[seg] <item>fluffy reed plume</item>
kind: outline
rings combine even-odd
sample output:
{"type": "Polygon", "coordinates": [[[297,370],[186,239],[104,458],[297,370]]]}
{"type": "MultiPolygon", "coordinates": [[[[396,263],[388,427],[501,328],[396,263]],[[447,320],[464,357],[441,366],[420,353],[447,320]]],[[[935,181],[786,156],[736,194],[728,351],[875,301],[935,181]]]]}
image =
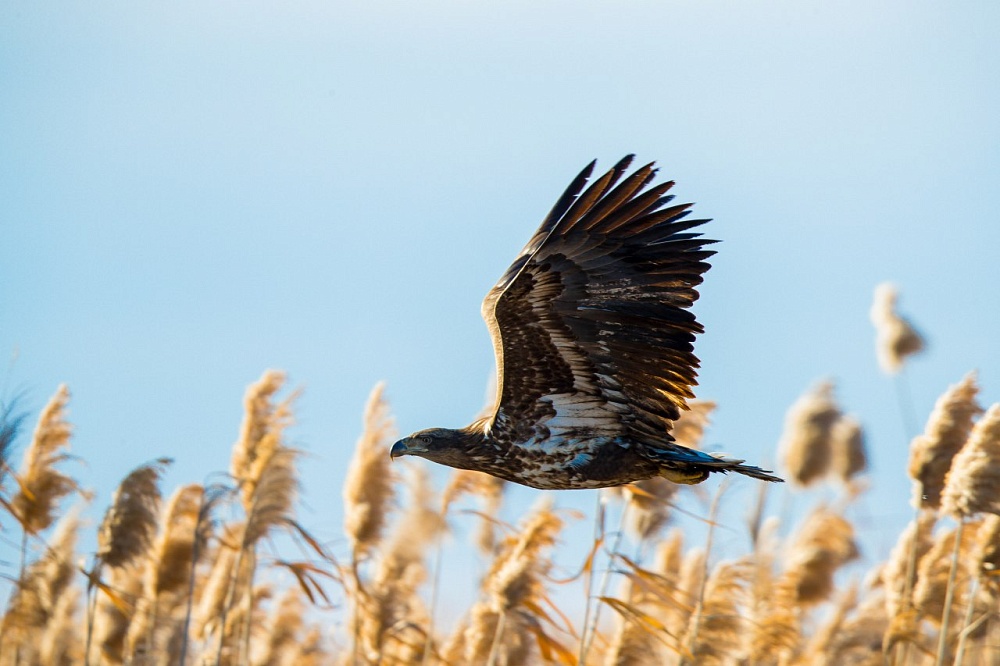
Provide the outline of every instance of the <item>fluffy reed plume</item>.
{"type": "Polygon", "coordinates": [[[120,565],[111,569],[102,592],[97,599],[91,640],[87,655],[87,663],[112,666],[125,663],[125,640],[142,588],[142,568],[129,560],[120,565]]]}
{"type": "MultiPolygon", "coordinates": [[[[23,576],[16,578],[0,628],[0,666],[173,665],[323,666],[335,663],[427,666],[576,663],[576,655],[564,646],[572,623],[546,594],[554,564],[552,548],[562,523],[548,505],[536,510],[493,549],[478,601],[470,607],[438,614],[461,618],[439,634],[429,620],[426,554],[443,529],[449,507],[467,494],[480,499],[485,510],[471,520],[504,530],[496,515],[504,483],[477,473],[454,473],[442,499],[430,490],[426,467],[416,466],[398,507],[388,510],[396,489],[387,473],[391,420],[376,388],[346,494],[348,541],[343,546],[353,566],[343,568],[343,596],[330,601],[312,576],[326,573],[310,561],[288,563],[266,536],[280,526],[302,537],[298,543],[324,556],[322,547],[291,518],[296,490],[296,455],[281,439],[291,416],[290,401],[274,404],[284,376],[269,372],[247,392],[247,413],[232,462],[242,500],[231,505],[236,517],[208,537],[207,509],[217,495],[196,485],[183,487],[158,511],[160,462],[142,467],[124,480],[100,528],[97,564],[87,577],[75,577],[73,516],[59,525],[47,544],[32,536],[23,576]],[[282,566],[297,577],[281,590],[254,584],[259,545],[262,565],[282,566]],[[313,612],[341,613],[322,622],[339,651],[328,655],[313,612]],[[184,625],[183,605],[197,607],[190,632],[184,625]],[[81,583],[89,584],[86,622],[81,611],[81,583]],[[317,595],[330,602],[329,608],[306,608],[317,595]]],[[[929,488],[934,501],[924,501],[885,563],[868,573],[870,584],[831,599],[835,572],[856,554],[852,527],[838,514],[821,507],[781,546],[776,518],[751,520],[752,553],[733,552],[743,538],[723,531],[715,547],[685,549],[679,528],[660,540],[666,493],[637,486],[630,501],[640,558],[616,552],[609,566],[626,582],[617,598],[598,593],[599,603],[617,612],[616,631],[591,641],[588,663],[615,666],[720,664],[765,666],[922,665],[933,663],[936,640],[938,663],[1000,664],[1000,520],[996,474],[1000,406],[994,405],[977,423],[975,376],[970,376],[940,399],[925,435],[914,443],[914,477],[929,488]],[[932,534],[944,512],[958,518],[958,529],[932,534]],[[707,572],[706,550],[715,557],[735,557],[707,572]]],[[[864,466],[858,426],[837,411],[827,388],[827,403],[838,415],[829,426],[829,472],[849,481],[864,466]]],[[[696,447],[710,408],[696,405],[673,431],[683,444],[696,447]]],[[[593,566],[585,553],[571,553],[569,571],[593,566]]]]}
{"type": "Polygon", "coordinates": [[[236,564],[238,545],[234,544],[228,545],[223,540],[215,550],[212,567],[202,586],[198,605],[195,611],[193,627],[195,636],[204,640],[220,629],[219,621],[226,603],[231,578],[236,564]]]}
{"type": "Polygon", "coordinates": [[[57,464],[66,459],[72,429],[66,418],[67,405],[70,397],[67,385],[61,385],[42,411],[31,443],[25,452],[20,470],[17,474],[19,489],[10,502],[11,512],[26,533],[37,534],[52,525],[59,500],[76,488],[75,482],[56,468],[57,464]]]}
{"type": "Polygon", "coordinates": [[[885,591],[886,611],[890,618],[895,618],[912,607],[912,601],[908,596],[916,582],[918,570],[910,565],[910,557],[915,562],[919,562],[930,549],[933,543],[932,532],[937,519],[933,512],[920,512],[901,534],[892,550],[888,559],[879,572],[879,579],[885,591]]]}
{"type": "Polygon", "coordinates": [[[898,314],[895,309],[899,291],[890,283],[884,283],[877,286],[874,293],[874,299],[870,312],[870,318],[876,330],[876,347],[878,363],[882,370],[888,374],[896,374],[902,367],[906,358],[924,350],[924,341],[908,320],[898,314]]]}
{"type": "Polygon", "coordinates": [[[494,476],[470,470],[455,470],[442,496],[443,513],[446,513],[452,504],[464,495],[473,495],[481,501],[481,516],[474,539],[481,552],[488,554],[492,553],[496,545],[496,516],[503,498],[506,482],[494,476]]]}
{"type": "Polygon", "coordinates": [[[660,477],[632,483],[622,489],[630,508],[624,513],[624,528],[640,542],[647,541],[656,535],[669,521],[671,502],[680,486],[660,477]]]}
{"type": "MultiPolygon", "coordinates": [[[[39,650],[49,625],[59,622],[60,616],[75,610],[75,606],[66,607],[65,597],[77,598],[72,592],[71,583],[75,572],[74,555],[79,520],[76,511],[71,511],[59,523],[45,554],[28,567],[12,597],[2,620],[0,655],[18,653],[23,663],[31,663],[39,658],[39,650]]],[[[1,658],[0,663],[7,663],[1,658]]]]}
{"type": "Polygon", "coordinates": [[[851,416],[844,416],[835,423],[831,435],[831,453],[830,468],[832,473],[839,478],[843,484],[850,485],[855,476],[865,471],[868,463],[865,442],[864,433],[859,422],[851,416]]]}
{"type": "Polygon", "coordinates": [[[540,602],[545,596],[542,580],[551,564],[541,556],[554,543],[555,537],[562,527],[562,520],[551,511],[550,503],[546,502],[531,513],[517,533],[505,539],[483,581],[484,597],[472,607],[468,626],[449,641],[445,648],[445,660],[455,663],[485,663],[508,664],[525,663],[532,651],[532,637],[541,649],[560,651],[563,655],[568,654],[565,649],[546,635],[542,628],[538,610],[540,602]]]}
{"type": "Polygon", "coordinates": [[[831,457],[831,442],[835,425],[841,418],[841,412],[834,399],[832,382],[825,381],[818,384],[804,394],[791,406],[786,415],[784,431],[779,446],[779,457],[794,483],[800,486],[808,486],[825,476],[829,470],[831,457]]]}
{"type": "Polygon", "coordinates": [[[282,387],[285,381],[285,373],[268,369],[258,381],[247,388],[244,398],[244,415],[239,438],[233,447],[230,465],[230,473],[239,484],[245,506],[249,506],[262,466],[280,442],[282,432],[291,420],[291,403],[295,400],[296,394],[279,403],[274,402],[274,396],[282,387]]]}
{"type": "Polygon", "coordinates": [[[232,567],[220,618],[216,660],[225,658],[244,662],[248,657],[252,638],[253,596],[257,543],[275,528],[281,526],[297,530],[312,544],[316,542],[294,521],[293,509],[298,490],[296,463],[298,453],[283,443],[284,431],[292,422],[292,403],[298,394],[294,393],[280,403],[275,401],[275,394],[282,388],[285,378],[283,373],[267,370],[258,382],[248,387],[244,402],[245,411],[240,437],[234,446],[231,461],[231,473],[238,481],[245,517],[236,560],[232,567]],[[243,600],[238,609],[235,605],[239,598],[243,600]]]}
{"type": "MultiPolygon", "coordinates": [[[[809,650],[814,657],[813,666],[839,666],[843,664],[854,666],[885,666],[885,657],[882,652],[882,638],[886,631],[888,623],[884,610],[884,600],[878,590],[869,590],[869,592],[855,608],[853,614],[840,621],[836,631],[822,630],[816,635],[825,639],[825,645],[809,650]]],[[[834,619],[840,619],[844,611],[839,607],[835,610],[834,619]]],[[[853,599],[849,597],[844,600],[853,603],[853,599]]]]}
{"type": "Polygon", "coordinates": [[[679,573],[683,560],[683,531],[677,528],[673,528],[664,539],[657,544],[654,558],[655,570],[662,574],[676,577],[679,573]]]}
{"type": "Polygon", "coordinates": [[[135,469],[120,483],[104,516],[98,532],[98,547],[90,577],[89,595],[95,585],[99,593],[88,599],[87,634],[85,657],[89,666],[92,659],[101,659],[119,664],[124,658],[126,632],[141,594],[141,581],[148,553],[155,537],[161,499],[158,483],[166,465],[172,461],[161,459],[135,469]],[[102,583],[102,569],[108,566],[112,572],[108,584],[102,583]],[[116,586],[124,590],[125,600],[115,591],[116,586]]]}
{"type": "Polygon", "coordinates": [[[1000,571],[1000,516],[992,514],[985,517],[982,524],[977,532],[977,542],[975,550],[976,556],[976,565],[979,575],[997,576],[1000,571]]]}
{"type": "Polygon", "coordinates": [[[714,401],[706,400],[691,400],[688,404],[688,410],[681,413],[680,418],[673,423],[671,433],[678,444],[690,448],[700,448],[704,433],[711,421],[711,415],[717,405],[714,401]]]}
{"type": "Polygon", "coordinates": [[[955,664],[963,664],[966,652],[981,652],[979,661],[1000,660],[1000,644],[995,639],[995,634],[1000,633],[1000,614],[996,609],[1000,608],[1000,587],[995,580],[1000,559],[1000,514],[986,514],[976,527],[976,536],[970,552],[965,553],[969,560],[966,565],[972,577],[963,625],[959,631],[959,637],[955,655],[955,664]],[[992,649],[988,644],[969,647],[971,638],[991,635],[992,649]],[[978,614],[978,619],[972,619],[978,614]]]}
{"type": "Polygon", "coordinates": [[[172,461],[168,459],[161,459],[136,468],[125,477],[116,490],[99,528],[97,557],[103,565],[114,568],[122,567],[138,561],[147,554],[155,538],[161,500],[159,481],[165,469],[172,461]]]}
{"type": "Polygon", "coordinates": [[[222,639],[217,646],[209,647],[196,664],[217,664],[221,666],[242,666],[253,662],[246,650],[246,638],[243,634],[245,627],[251,627],[250,644],[261,638],[260,634],[267,625],[265,607],[273,596],[273,588],[266,583],[246,589],[246,603],[240,603],[233,607],[224,624],[222,639]]]}
{"type": "Polygon", "coordinates": [[[693,617],[684,643],[689,647],[691,658],[689,663],[701,665],[726,664],[733,658],[738,660],[745,658],[744,637],[747,628],[744,613],[748,593],[747,584],[753,573],[752,562],[742,559],[737,561],[719,563],[712,571],[707,580],[700,617],[693,617]]]}
{"type": "Polygon", "coordinates": [[[939,397],[927,422],[924,433],[916,437],[911,444],[908,471],[911,478],[916,482],[914,504],[919,508],[939,508],[946,475],[956,454],[966,442],[972,428],[974,418],[983,411],[975,399],[979,390],[975,373],[971,372],[939,397]]]}
{"type": "Polygon", "coordinates": [[[145,569],[143,593],[130,625],[126,641],[126,655],[146,654],[148,663],[165,663],[167,657],[176,662],[178,654],[170,652],[170,646],[177,643],[177,636],[184,624],[180,612],[188,601],[189,582],[194,564],[195,541],[198,535],[199,513],[204,489],[196,483],[176,489],[162,512],[159,533],[145,569]]]}
{"type": "Polygon", "coordinates": [[[436,540],[446,525],[438,509],[438,500],[430,485],[426,467],[411,467],[407,482],[410,497],[391,534],[383,543],[373,578],[359,589],[361,596],[356,608],[358,632],[362,655],[366,662],[384,664],[404,664],[419,663],[422,659],[428,631],[428,616],[418,592],[427,575],[424,557],[427,546],[436,540]]]}
{"type": "Polygon", "coordinates": [[[675,582],[670,593],[663,595],[664,605],[662,618],[665,629],[664,633],[668,635],[668,642],[675,653],[681,653],[685,649],[683,642],[698,608],[706,575],[706,551],[699,546],[687,550],[680,559],[680,563],[670,563],[676,566],[675,582]]]}
{"type": "Polygon", "coordinates": [[[941,510],[959,518],[966,518],[979,513],[1000,514],[1000,403],[993,405],[974,426],[966,443],[954,457],[941,497],[941,510]]]}
{"type": "Polygon", "coordinates": [[[603,599],[604,603],[611,605],[618,613],[616,628],[603,659],[604,666],[640,666],[653,663],[662,663],[668,657],[664,647],[674,647],[677,638],[665,635],[663,624],[657,617],[662,609],[662,603],[657,594],[649,592],[656,584],[640,584],[641,579],[650,577],[654,574],[635,566],[633,574],[625,578],[617,599],[603,599]]]}
{"type": "MultiPolygon", "coordinates": [[[[995,404],[973,427],[968,440],[955,456],[946,478],[941,497],[941,510],[958,519],[947,584],[938,649],[938,664],[942,664],[949,654],[949,632],[952,606],[960,587],[964,587],[964,581],[958,581],[959,559],[962,552],[969,552],[964,546],[967,520],[973,516],[984,513],[1000,515],[1000,430],[1000,404],[995,404]]],[[[967,609],[966,618],[970,622],[973,612],[974,600],[970,599],[966,602],[967,609]]],[[[964,653],[966,643],[964,633],[960,640],[959,654],[964,653]]],[[[978,572],[970,571],[968,576],[978,580],[978,572]]],[[[968,570],[968,560],[964,568],[968,570]]]]}
{"type": "MultiPolygon", "coordinates": [[[[971,553],[974,549],[976,537],[976,529],[966,529],[958,536],[958,529],[946,531],[936,538],[930,549],[920,561],[917,582],[914,588],[914,603],[922,618],[940,625],[946,606],[946,600],[952,562],[952,554],[956,547],[956,535],[960,540],[958,547],[960,553],[971,553]]],[[[976,573],[970,570],[975,563],[969,558],[960,558],[958,562],[959,566],[959,578],[963,583],[976,573]]],[[[962,603],[961,598],[956,598],[955,603],[962,603]]]]}
{"type": "Polygon", "coordinates": [[[641,666],[645,664],[666,662],[669,654],[677,653],[680,636],[671,632],[666,619],[670,613],[679,614],[691,610],[678,598],[678,575],[683,556],[683,532],[674,528],[665,540],[659,542],[653,559],[655,564],[649,569],[644,569],[626,557],[620,556],[625,578],[623,590],[618,599],[602,598],[603,603],[611,606],[619,614],[616,629],[604,658],[604,666],[641,666]]]}
{"type": "Polygon", "coordinates": [[[319,626],[312,626],[306,633],[304,639],[291,648],[283,663],[279,662],[283,666],[287,665],[302,666],[319,666],[332,663],[324,646],[322,632],[319,626]]]}
{"type": "Polygon", "coordinates": [[[299,589],[292,587],[283,594],[269,620],[267,633],[261,653],[256,663],[272,666],[293,666],[299,656],[297,646],[302,637],[305,607],[299,589]]]}
{"type": "Polygon", "coordinates": [[[192,558],[195,540],[199,535],[199,513],[204,492],[203,486],[197,484],[189,484],[175,490],[165,507],[158,537],[151,560],[155,566],[150,567],[146,582],[146,595],[154,598],[165,594],[178,592],[187,586],[194,562],[192,558]]]}
{"type": "Polygon", "coordinates": [[[790,583],[796,588],[795,597],[798,604],[808,606],[826,600],[833,589],[833,576],[840,567],[858,556],[852,525],[841,516],[820,507],[810,515],[795,535],[786,559],[786,570],[790,583]]]}
{"type": "Polygon", "coordinates": [[[820,666],[832,665],[827,659],[827,655],[833,652],[833,642],[840,634],[848,613],[857,605],[857,586],[852,584],[838,595],[829,614],[808,639],[798,663],[820,666]]]}
{"type": "Polygon", "coordinates": [[[363,433],[357,442],[355,452],[349,467],[343,489],[345,531],[352,546],[355,560],[368,553],[381,537],[393,492],[388,446],[395,435],[394,425],[387,405],[383,398],[384,385],[380,383],[373,388],[365,408],[363,433]]]}
{"type": "Polygon", "coordinates": [[[39,651],[37,663],[49,666],[74,666],[83,662],[83,647],[79,630],[80,623],[77,614],[80,604],[81,591],[76,587],[69,587],[59,598],[38,642],[39,651]]]}
{"type": "MultiPolygon", "coordinates": [[[[642,666],[648,662],[655,651],[655,639],[652,631],[635,620],[621,613],[607,652],[604,657],[604,666],[642,666]]],[[[630,577],[623,580],[622,589],[617,598],[624,601],[630,609],[637,609],[638,613],[644,597],[630,577]]]]}
{"type": "Polygon", "coordinates": [[[787,573],[779,578],[774,576],[774,565],[777,554],[779,521],[775,518],[768,518],[763,523],[752,558],[753,572],[749,587],[748,617],[749,621],[745,634],[746,649],[750,663],[762,665],[784,663],[798,644],[800,637],[800,615],[797,603],[797,580],[787,573]]]}
{"type": "Polygon", "coordinates": [[[298,490],[298,478],[295,464],[298,454],[295,450],[280,445],[265,459],[261,458],[260,472],[257,476],[248,511],[244,542],[245,546],[255,544],[275,527],[289,523],[293,518],[293,508],[298,490]]]}

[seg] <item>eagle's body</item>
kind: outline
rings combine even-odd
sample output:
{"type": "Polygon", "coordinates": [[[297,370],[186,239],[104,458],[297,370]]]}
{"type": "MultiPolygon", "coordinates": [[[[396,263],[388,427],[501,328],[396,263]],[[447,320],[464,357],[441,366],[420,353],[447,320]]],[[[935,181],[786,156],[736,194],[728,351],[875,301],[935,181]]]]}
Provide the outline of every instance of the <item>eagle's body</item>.
{"type": "Polygon", "coordinates": [[[514,482],[542,489],[578,489],[616,486],[660,475],[679,483],[698,483],[714,471],[735,471],[764,480],[781,481],[764,470],[674,444],[670,429],[692,395],[698,361],[693,352],[694,335],[703,330],[689,310],[713,252],[703,249],[710,242],[689,231],[707,220],[685,220],[689,205],[668,207],[670,182],[646,188],[656,173],[651,164],[641,168],[616,186],[632,160],[630,155],[583,192],[593,162],[575,179],[521,253],[484,300],[482,311],[492,337],[497,361],[498,391],[492,414],[462,429],[425,429],[394,444],[391,455],[417,455],[453,467],[484,472],[514,482]]]}

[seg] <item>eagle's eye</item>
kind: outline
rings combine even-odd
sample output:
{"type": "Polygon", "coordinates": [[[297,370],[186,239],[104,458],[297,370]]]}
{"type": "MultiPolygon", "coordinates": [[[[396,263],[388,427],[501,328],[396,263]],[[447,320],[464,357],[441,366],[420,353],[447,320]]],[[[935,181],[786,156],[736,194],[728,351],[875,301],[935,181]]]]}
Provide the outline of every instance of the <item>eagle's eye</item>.
{"type": "Polygon", "coordinates": [[[432,438],[429,436],[421,436],[419,439],[421,444],[427,446],[429,446],[432,442],[432,438]]]}

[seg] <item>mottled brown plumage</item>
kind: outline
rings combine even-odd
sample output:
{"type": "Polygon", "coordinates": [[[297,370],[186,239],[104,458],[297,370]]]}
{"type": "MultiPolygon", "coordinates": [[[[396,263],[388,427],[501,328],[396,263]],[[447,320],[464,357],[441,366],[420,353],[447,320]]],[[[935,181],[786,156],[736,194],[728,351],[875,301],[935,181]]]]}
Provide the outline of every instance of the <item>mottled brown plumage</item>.
{"type": "Polygon", "coordinates": [[[758,468],[677,445],[669,431],[693,394],[698,363],[692,343],[702,328],[690,311],[712,252],[704,249],[710,242],[691,230],[707,221],[685,219],[691,204],[668,206],[672,181],[649,186],[657,173],[650,163],[621,180],[633,159],[630,155],[584,190],[595,163],[591,163],[571,184],[523,250],[485,298],[481,311],[491,334],[497,361],[498,391],[492,414],[461,429],[425,429],[394,444],[391,455],[416,455],[456,468],[476,470],[539,489],[602,488],[659,476],[681,483],[699,483],[714,471],[734,471],[765,480],[780,480],[758,468]]]}

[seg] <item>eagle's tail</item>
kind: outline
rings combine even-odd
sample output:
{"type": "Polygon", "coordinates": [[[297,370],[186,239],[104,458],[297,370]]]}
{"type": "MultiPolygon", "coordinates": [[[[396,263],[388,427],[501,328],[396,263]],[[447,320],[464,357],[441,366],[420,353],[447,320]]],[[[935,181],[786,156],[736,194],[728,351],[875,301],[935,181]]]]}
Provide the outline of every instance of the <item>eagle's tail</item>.
{"type": "Polygon", "coordinates": [[[783,479],[772,474],[770,470],[765,470],[755,466],[742,464],[746,461],[727,457],[723,454],[711,454],[672,444],[669,449],[659,448],[652,451],[655,460],[661,464],[660,475],[675,483],[694,484],[702,482],[713,472],[727,473],[731,471],[764,481],[775,482],[783,482],[783,479]]]}

